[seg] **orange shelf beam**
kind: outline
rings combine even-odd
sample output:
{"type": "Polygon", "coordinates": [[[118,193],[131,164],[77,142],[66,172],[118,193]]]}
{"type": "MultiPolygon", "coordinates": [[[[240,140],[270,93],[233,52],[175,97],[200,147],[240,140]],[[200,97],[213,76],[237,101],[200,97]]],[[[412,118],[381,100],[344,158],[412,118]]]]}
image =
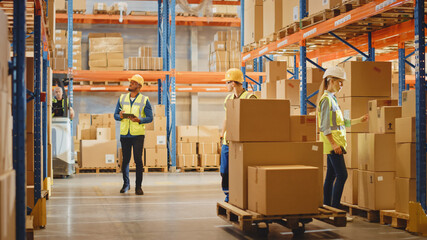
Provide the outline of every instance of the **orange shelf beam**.
{"type": "Polygon", "coordinates": [[[367,18],[395,8],[405,3],[413,1],[414,0],[395,0],[394,2],[387,0],[374,0],[374,1],[354,9],[346,13],[330,19],[305,29],[299,31],[291,35],[271,43],[261,48],[242,54],[242,61],[245,62],[259,57],[293,44],[299,43],[300,41],[318,36],[367,18]]]}
{"type": "MultiPolygon", "coordinates": [[[[100,85],[96,86],[86,85],[74,85],[73,87],[73,91],[76,92],[127,92],[128,86],[108,86],[100,85]]],[[[227,90],[225,86],[212,87],[210,86],[176,86],[176,92],[227,92],[227,90]]],[[[157,86],[144,86],[141,90],[141,92],[157,92],[158,89],[157,86]]]]}
{"type": "MultiPolygon", "coordinates": [[[[119,23],[120,15],[95,14],[73,14],[73,23],[90,24],[119,24],[152,25],[157,25],[158,16],[123,16],[123,21],[119,23]]],[[[204,17],[194,17],[176,16],[176,25],[189,26],[221,26],[236,27],[240,27],[240,18],[210,17],[212,18],[204,17]]],[[[56,23],[67,23],[67,14],[62,13],[58,13],[56,16],[56,23]]]]}

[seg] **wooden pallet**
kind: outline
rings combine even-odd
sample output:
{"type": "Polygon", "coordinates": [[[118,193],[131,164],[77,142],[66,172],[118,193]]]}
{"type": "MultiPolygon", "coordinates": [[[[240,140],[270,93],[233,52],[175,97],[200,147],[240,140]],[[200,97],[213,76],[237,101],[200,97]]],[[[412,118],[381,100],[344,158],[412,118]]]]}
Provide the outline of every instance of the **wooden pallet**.
{"type": "Polygon", "coordinates": [[[299,31],[299,22],[295,22],[285,27],[278,31],[277,36],[278,34],[278,38],[283,38],[287,36],[291,35],[299,31]]]}
{"type": "Polygon", "coordinates": [[[149,11],[132,11],[131,10],[130,15],[135,16],[157,16],[157,12],[149,11]]]}
{"type": "Polygon", "coordinates": [[[392,227],[402,229],[406,229],[409,219],[409,214],[396,212],[395,210],[381,210],[380,213],[380,223],[383,224],[389,225],[392,227]]]}
{"type": "Polygon", "coordinates": [[[164,167],[144,167],[144,173],[153,172],[162,172],[164,173],[168,172],[168,167],[166,166],[164,167]]]}
{"type": "Polygon", "coordinates": [[[380,211],[378,210],[374,210],[368,209],[354,205],[349,204],[345,203],[341,203],[342,209],[349,213],[352,216],[358,216],[366,219],[370,222],[379,222],[380,220],[380,211]]]}
{"type": "Polygon", "coordinates": [[[92,168],[84,168],[76,167],[76,174],[85,173],[118,173],[120,172],[120,168],[117,167],[113,168],[100,168],[96,167],[92,168]]]}
{"type": "Polygon", "coordinates": [[[25,223],[26,231],[26,239],[29,240],[34,240],[34,231],[33,224],[34,216],[30,215],[26,215],[26,225],[25,223]]]}
{"type": "Polygon", "coordinates": [[[108,14],[108,11],[106,10],[98,10],[94,9],[93,12],[93,14],[97,15],[104,14],[108,14]]]}
{"type": "Polygon", "coordinates": [[[231,223],[236,227],[244,232],[256,232],[260,230],[259,227],[261,223],[265,224],[268,234],[268,223],[276,223],[291,229],[296,234],[300,234],[304,233],[305,229],[304,225],[310,222],[314,219],[320,220],[338,227],[346,227],[346,212],[341,210],[326,206],[319,208],[317,214],[287,215],[266,216],[248,210],[244,210],[224,202],[219,202],[217,205],[217,215],[226,221],[231,223]]]}
{"type": "Polygon", "coordinates": [[[213,17],[217,17],[228,18],[237,18],[238,16],[237,14],[233,13],[213,13],[213,17]]]}
{"type": "Polygon", "coordinates": [[[195,17],[198,15],[195,14],[183,12],[177,12],[176,15],[177,16],[191,17],[195,17]]]}
{"type": "Polygon", "coordinates": [[[73,13],[76,14],[85,14],[86,12],[86,10],[73,10],[73,13]]]}
{"type": "Polygon", "coordinates": [[[200,171],[200,167],[196,166],[198,167],[178,167],[176,168],[181,170],[181,172],[195,171],[199,172],[200,171]]]}
{"type": "Polygon", "coordinates": [[[211,171],[215,171],[216,172],[220,170],[220,167],[218,166],[201,166],[199,170],[199,172],[211,171]]]}
{"type": "Polygon", "coordinates": [[[337,16],[341,13],[340,12],[339,10],[334,10],[326,9],[322,11],[311,15],[301,20],[301,28],[304,29],[320,23],[337,16]]]}
{"type": "Polygon", "coordinates": [[[341,12],[339,13],[345,13],[350,11],[356,8],[366,4],[372,1],[373,0],[343,0],[342,4],[333,9],[337,9],[341,12]]]}
{"type": "MultiPolygon", "coordinates": [[[[120,12],[122,11],[116,10],[108,10],[108,14],[111,15],[120,15],[120,12]]],[[[123,16],[127,15],[126,12],[127,11],[124,11],[122,12],[123,16]]]]}

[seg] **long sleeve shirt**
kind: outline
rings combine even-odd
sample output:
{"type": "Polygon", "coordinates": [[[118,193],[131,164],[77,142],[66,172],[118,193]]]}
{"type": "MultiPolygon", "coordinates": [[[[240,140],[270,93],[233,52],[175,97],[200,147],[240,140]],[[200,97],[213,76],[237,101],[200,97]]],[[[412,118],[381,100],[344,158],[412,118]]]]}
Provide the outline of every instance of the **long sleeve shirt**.
{"type": "MultiPolygon", "coordinates": [[[[153,117],[152,108],[150,103],[148,99],[147,101],[144,110],[146,117],[141,117],[139,118],[140,122],[139,124],[145,124],[150,123],[153,121],[153,117]]],[[[121,121],[122,120],[120,116],[121,107],[120,104],[120,98],[117,103],[114,115],[114,119],[117,121],[121,121]]],[[[128,132],[127,135],[121,135],[121,137],[135,137],[128,132]]],[[[130,101],[132,107],[133,104],[135,100],[138,95],[134,98],[134,99],[130,101]]]]}
{"type": "MultiPolygon", "coordinates": [[[[332,132],[330,115],[330,111],[331,107],[328,100],[327,99],[323,99],[320,103],[321,114],[321,118],[320,129],[319,129],[325,136],[331,134],[332,132]]],[[[330,92],[326,90],[325,92],[329,95],[329,97],[333,99],[333,101],[337,102],[337,100],[333,93],[330,92]]],[[[344,119],[345,126],[348,127],[351,125],[351,120],[347,119],[344,119]]]]}

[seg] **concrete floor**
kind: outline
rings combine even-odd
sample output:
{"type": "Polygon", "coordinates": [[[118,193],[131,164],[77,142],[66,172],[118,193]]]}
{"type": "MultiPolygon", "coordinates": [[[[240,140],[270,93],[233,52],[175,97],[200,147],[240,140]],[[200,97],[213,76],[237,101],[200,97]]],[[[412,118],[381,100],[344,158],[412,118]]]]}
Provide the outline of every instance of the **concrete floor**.
{"type": "MultiPolygon", "coordinates": [[[[130,192],[123,194],[119,193],[122,183],[121,174],[84,174],[76,175],[68,179],[54,179],[54,185],[53,194],[47,204],[47,218],[48,222],[46,228],[35,232],[36,239],[99,239],[103,240],[116,239],[200,239],[204,240],[213,239],[258,239],[252,236],[246,236],[223,220],[216,216],[216,201],[223,201],[224,196],[221,190],[219,173],[180,173],[174,174],[154,173],[144,174],[143,188],[145,196],[135,196],[133,184],[130,192]]],[[[344,228],[337,228],[322,222],[316,221],[306,225],[307,232],[302,239],[422,239],[404,231],[381,225],[366,222],[362,219],[356,218],[344,228]]],[[[274,224],[270,226],[269,239],[292,239],[292,232],[281,226],[274,224]]],[[[135,181],[134,173],[131,173],[131,183],[135,181]]]]}

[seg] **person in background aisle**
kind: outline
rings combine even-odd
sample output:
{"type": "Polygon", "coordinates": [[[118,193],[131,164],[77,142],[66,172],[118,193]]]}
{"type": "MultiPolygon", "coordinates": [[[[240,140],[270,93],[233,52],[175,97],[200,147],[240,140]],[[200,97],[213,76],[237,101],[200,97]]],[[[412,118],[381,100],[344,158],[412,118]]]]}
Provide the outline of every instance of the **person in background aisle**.
{"type": "MultiPolygon", "coordinates": [[[[243,88],[244,77],[242,71],[235,68],[231,68],[226,72],[225,77],[222,81],[226,82],[228,92],[232,92],[225,98],[224,104],[224,108],[227,113],[226,104],[227,100],[232,99],[242,99],[257,98],[257,97],[243,88]]],[[[224,122],[221,137],[221,141],[222,145],[221,150],[221,158],[220,171],[222,179],[222,188],[226,196],[225,198],[225,202],[228,202],[229,198],[229,147],[228,145],[229,143],[226,138],[226,119],[224,122]]]]}
{"type": "MultiPolygon", "coordinates": [[[[65,106],[65,101],[63,98],[63,91],[61,87],[58,86],[54,88],[54,96],[52,100],[52,116],[55,117],[63,117],[66,115],[65,106]]],[[[69,109],[69,116],[71,120],[74,118],[74,112],[73,108],[69,106],[69,102],[67,98],[67,105],[69,109]]]]}
{"type": "Polygon", "coordinates": [[[152,107],[147,96],[142,95],[140,91],[143,85],[144,81],[143,77],[137,74],[129,78],[130,84],[128,89],[129,93],[121,95],[117,103],[114,116],[115,120],[120,122],[120,140],[122,148],[123,161],[121,168],[124,182],[120,193],[125,193],[130,189],[129,172],[129,165],[132,149],[136,166],[136,180],[135,193],[138,195],[143,195],[144,193],[142,189],[143,169],[142,156],[145,134],[145,124],[149,123],[153,121],[152,107]]]}
{"type": "Polygon", "coordinates": [[[345,119],[336,98],[335,94],[341,90],[346,79],[346,74],[343,68],[337,67],[331,67],[326,70],[323,76],[323,81],[319,90],[318,105],[318,119],[320,134],[320,139],[323,143],[323,153],[327,155],[327,171],[324,186],[324,204],[332,207],[339,208],[343,190],[347,177],[347,171],[344,159],[347,144],[346,137],[346,127],[368,121],[368,114],[359,118],[351,120],[345,119]]]}

